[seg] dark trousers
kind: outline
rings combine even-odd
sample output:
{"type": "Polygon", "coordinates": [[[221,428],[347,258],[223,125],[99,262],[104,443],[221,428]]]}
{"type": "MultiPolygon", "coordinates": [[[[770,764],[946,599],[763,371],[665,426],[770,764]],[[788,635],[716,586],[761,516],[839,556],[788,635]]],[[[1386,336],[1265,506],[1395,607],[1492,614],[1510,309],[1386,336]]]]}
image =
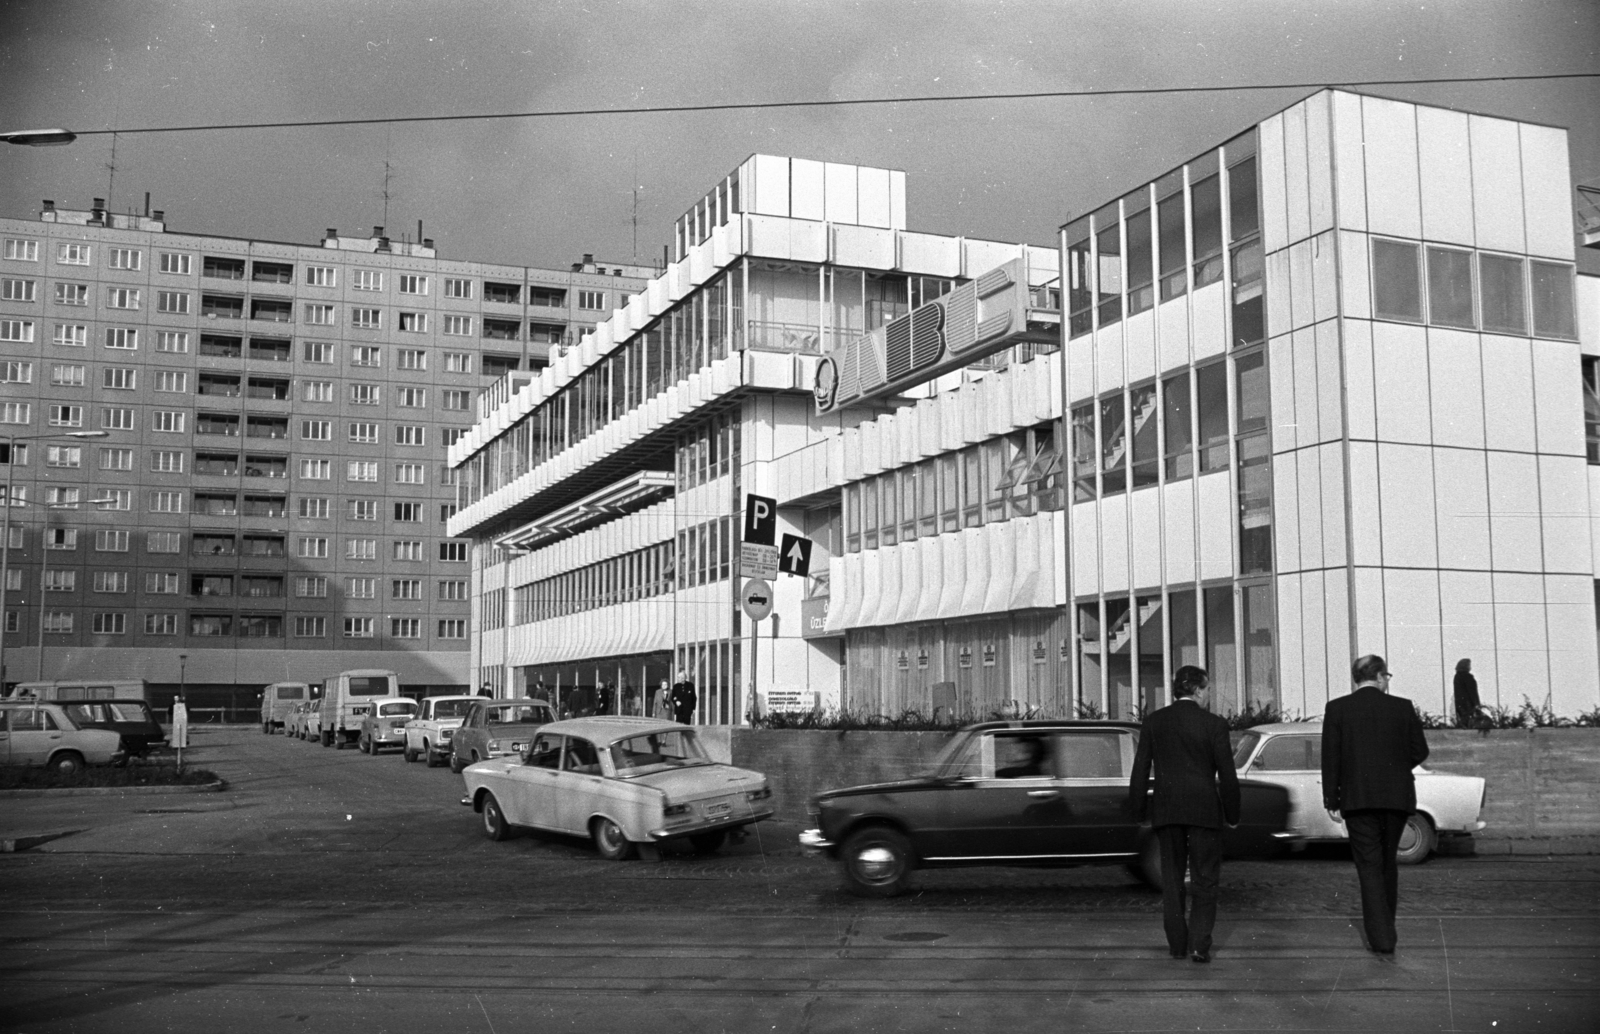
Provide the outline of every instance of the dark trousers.
{"type": "Polygon", "coordinates": [[[1222,851],[1221,830],[1212,828],[1183,825],[1167,825],[1155,829],[1161,853],[1164,915],[1164,926],[1170,952],[1177,955],[1209,951],[1212,945],[1212,933],[1215,922],[1222,851]],[[1186,866],[1190,871],[1193,902],[1191,911],[1187,909],[1184,879],[1186,866]]]}
{"type": "Polygon", "coordinates": [[[674,721],[680,724],[688,725],[693,723],[691,721],[694,707],[691,705],[686,707],[680,707],[674,708],[674,721]]]}
{"type": "Polygon", "coordinates": [[[1369,949],[1386,952],[1394,950],[1397,938],[1395,924],[1398,896],[1398,865],[1395,854],[1408,817],[1407,811],[1372,809],[1343,812],[1358,880],[1362,906],[1364,928],[1369,949]]]}

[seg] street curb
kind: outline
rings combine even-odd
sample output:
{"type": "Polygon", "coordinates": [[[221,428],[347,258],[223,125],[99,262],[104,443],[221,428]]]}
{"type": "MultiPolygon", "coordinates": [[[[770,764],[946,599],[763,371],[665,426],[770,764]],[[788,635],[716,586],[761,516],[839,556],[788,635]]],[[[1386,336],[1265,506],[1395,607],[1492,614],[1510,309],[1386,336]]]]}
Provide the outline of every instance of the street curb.
{"type": "Polygon", "coordinates": [[[1589,855],[1600,854],[1600,837],[1579,835],[1570,837],[1474,839],[1469,853],[1478,856],[1524,856],[1589,855]]]}
{"type": "Polygon", "coordinates": [[[74,829],[50,833],[30,835],[0,840],[0,853],[16,853],[28,850],[47,842],[84,831],[80,829],[74,829]]]}
{"type": "Polygon", "coordinates": [[[219,779],[210,783],[179,786],[80,787],[76,788],[33,788],[0,790],[0,799],[81,796],[131,795],[135,796],[185,794],[223,791],[227,781],[219,779]]]}

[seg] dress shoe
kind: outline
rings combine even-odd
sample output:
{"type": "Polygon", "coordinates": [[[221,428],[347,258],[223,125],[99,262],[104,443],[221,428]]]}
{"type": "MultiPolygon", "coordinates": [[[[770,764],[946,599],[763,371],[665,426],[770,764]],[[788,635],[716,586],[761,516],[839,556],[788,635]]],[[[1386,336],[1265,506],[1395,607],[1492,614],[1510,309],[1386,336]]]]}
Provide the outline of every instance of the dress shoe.
{"type": "Polygon", "coordinates": [[[1211,960],[1209,951],[1195,951],[1190,954],[1190,958],[1192,962],[1202,964],[1209,963],[1211,960]]]}
{"type": "Polygon", "coordinates": [[[1186,952],[1179,950],[1169,951],[1169,955],[1174,959],[1182,959],[1186,957],[1186,952]]]}

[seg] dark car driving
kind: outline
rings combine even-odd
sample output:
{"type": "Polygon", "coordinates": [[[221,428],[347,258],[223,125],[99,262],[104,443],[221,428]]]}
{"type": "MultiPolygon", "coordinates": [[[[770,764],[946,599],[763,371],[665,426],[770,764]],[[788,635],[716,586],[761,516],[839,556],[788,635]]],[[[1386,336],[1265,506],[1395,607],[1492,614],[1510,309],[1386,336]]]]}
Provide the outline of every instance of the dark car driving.
{"type": "Polygon", "coordinates": [[[86,701],[60,701],[61,705],[68,713],[79,728],[104,729],[121,734],[124,751],[131,757],[143,757],[153,749],[164,745],[166,736],[147,703],[142,700],[115,699],[86,701]]]}
{"type": "MultiPolygon", "coordinates": [[[[811,803],[813,827],[800,835],[801,845],[840,860],[848,889],[865,896],[888,896],[904,892],[916,868],[986,865],[1060,866],[1126,864],[1152,885],[1160,886],[1159,858],[1151,828],[1134,821],[1127,808],[1129,780],[1140,727],[1123,722],[1034,720],[986,723],[964,729],[951,740],[926,774],[902,781],[838,789],[819,794],[811,803]]],[[[1224,851],[1231,857],[1267,857],[1283,850],[1289,810],[1288,794],[1280,787],[1241,779],[1242,807],[1240,827],[1224,831],[1224,851]]]]}

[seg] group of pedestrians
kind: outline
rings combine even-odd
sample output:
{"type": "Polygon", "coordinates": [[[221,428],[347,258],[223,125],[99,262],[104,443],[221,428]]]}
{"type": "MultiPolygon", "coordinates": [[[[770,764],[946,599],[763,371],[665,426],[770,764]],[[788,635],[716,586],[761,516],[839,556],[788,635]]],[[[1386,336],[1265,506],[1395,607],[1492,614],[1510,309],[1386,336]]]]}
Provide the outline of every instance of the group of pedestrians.
{"type": "MultiPolygon", "coordinates": [[[[1144,722],[1130,780],[1129,807],[1142,822],[1147,817],[1154,828],[1160,850],[1165,930],[1170,956],[1210,963],[1221,865],[1223,827],[1235,828],[1240,820],[1241,795],[1226,720],[1208,711],[1209,679],[1203,668],[1183,665],[1173,676],[1171,705],[1151,713],[1144,722]],[[1152,764],[1157,775],[1152,792],[1150,784],[1152,764]],[[1186,893],[1185,870],[1191,877],[1186,893]]],[[[1412,769],[1429,755],[1420,718],[1408,700],[1388,695],[1392,674],[1381,656],[1365,654],[1352,666],[1353,693],[1330,700],[1324,715],[1321,754],[1323,803],[1331,818],[1347,827],[1360,891],[1366,947],[1380,959],[1392,961],[1397,941],[1395,923],[1398,895],[1397,847],[1408,816],[1417,808],[1412,769]]]]}

